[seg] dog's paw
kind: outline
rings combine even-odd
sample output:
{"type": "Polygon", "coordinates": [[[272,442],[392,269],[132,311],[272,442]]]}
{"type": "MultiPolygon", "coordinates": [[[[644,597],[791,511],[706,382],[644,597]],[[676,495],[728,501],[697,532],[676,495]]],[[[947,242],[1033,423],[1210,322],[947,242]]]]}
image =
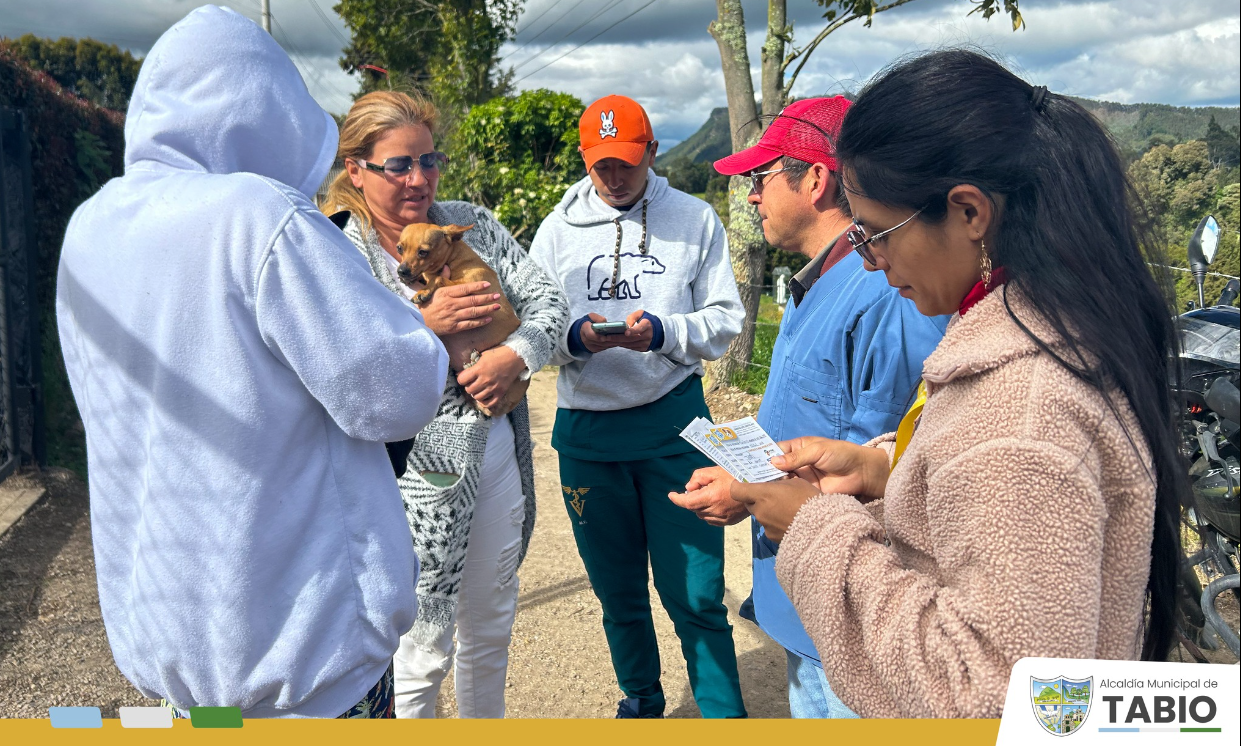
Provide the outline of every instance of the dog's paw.
{"type": "Polygon", "coordinates": [[[426,291],[422,291],[414,294],[412,299],[414,303],[420,306],[424,305],[430,302],[432,294],[426,291]]]}

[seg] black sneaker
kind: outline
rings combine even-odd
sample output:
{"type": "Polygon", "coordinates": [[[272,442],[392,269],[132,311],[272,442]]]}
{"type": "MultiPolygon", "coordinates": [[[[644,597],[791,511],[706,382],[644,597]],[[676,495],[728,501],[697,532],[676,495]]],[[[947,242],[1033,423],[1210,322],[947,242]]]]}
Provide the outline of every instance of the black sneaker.
{"type": "Polygon", "coordinates": [[[647,714],[643,715],[639,714],[640,708],[640,699],[635,697],[619,700],[616,719],[663,719],[663,714],[647,714]]]}

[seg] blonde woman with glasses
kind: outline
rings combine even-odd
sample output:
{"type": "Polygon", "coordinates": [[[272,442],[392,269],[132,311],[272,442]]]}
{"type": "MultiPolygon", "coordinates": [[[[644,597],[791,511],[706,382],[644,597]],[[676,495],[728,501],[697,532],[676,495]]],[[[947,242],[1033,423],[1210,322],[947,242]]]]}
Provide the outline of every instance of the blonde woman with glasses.
{"type": "MultiPolygon", "coordinates": [[[[410,223],[472,226],[463,239],[497,274],[502,288],[490,288],[482,282],[441,288],[421,311],[428,327],[441,336],[488,324],[501,289],[523,323],[503,344],[483,352],[479,362],[447,381],[435,420],[417,436],[399,485],[420,563],[417,622],[403,638],[394,662],[397,717],[434,717],[437,694],[456,653],[455,686],[459,713],[464,717],[502,718],[509,643],[518,592],[517,569],[527,550],[535,515],[532,450],[526,401],[507,415],[491,420],[471,404],[470,397],[487,407],[501,400],[516,380],[526,379],[549,360],[568,318],[564,295],[487,209],[464,202],[435,202],[436,190],[447,157],[435,149],[436,109],[425,99],[397,91],[380,91],[358,98],[341,126],[338,156],[346,167],[331,184],[324,205],[325,212],[350,211],[344,232],[365,256],[376,278],[394,293],[408,299],[415,292],[397,279],[399,234],[410,223]]],[[[414,375],[409,371],[393,370],[392,376],[414,375]]]]}

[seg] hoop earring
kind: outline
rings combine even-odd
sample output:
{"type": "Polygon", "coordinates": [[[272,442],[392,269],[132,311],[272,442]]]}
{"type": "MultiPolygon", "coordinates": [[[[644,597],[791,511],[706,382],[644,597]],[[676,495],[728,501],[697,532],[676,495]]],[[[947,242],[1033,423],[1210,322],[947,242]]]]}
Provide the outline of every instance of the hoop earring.
{"type": "Polygon", "coordinates": [[[992,264],[989,254],[986,249],[985,242],[980,239],[981,249],[981,259],[980,263],[981,267],[982,280],[985,287],[989,288],[992,280],[992,264]]]}

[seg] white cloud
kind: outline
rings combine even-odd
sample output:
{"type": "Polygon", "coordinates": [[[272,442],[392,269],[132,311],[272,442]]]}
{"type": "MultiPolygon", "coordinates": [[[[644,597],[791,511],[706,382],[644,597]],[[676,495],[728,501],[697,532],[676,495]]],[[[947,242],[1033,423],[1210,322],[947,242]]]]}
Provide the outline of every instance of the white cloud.
{"type": "Polygon", "coordinates": [[[652,42],[641,45],[591,45],[520,82],[520,89],[547,88],[571,93],[587,103],[609,94],[626,95],[640,102],[647,109],[658,137],[667,142],[678,141],[693,133],[706,119],[713,107],[722,105],[725,100],[723,81],[718,69],[718,58],[714,43],[708,37],[706,41],[688,44],[677,42],[652,42]]]}
{"type": "MultiPolygon", "coordinates": [[[[1006,15],[986,21],[969,13],[968,0],[921,0],[876,17],[870,29],[856,22],[832,35],[810,58],[793,92],[803,96],[858,88],[875,72],[901,55],[949,45],[971,44],[1001,56],[1022,76],[1060,92],[1124,102],[1148,101],[1180,105],[1237,105],[1241,97],[1241,10],[1235,0],[1206,0],[1168,4],[1163,0],[1050,0],[1024,3],[1027,30],[1012,33],[1006,15]]],[[[648,105],[659,134],[668,142],[689,136],[713,108],[726,103],[717,47],[705,29],[715,12],[712,0],[666,0],[650,6],[559,61],[521,81],[519,88],[544,87],[570,92],[587,101],[610,92],[628,94],[648,105]]],[[[157,37],[203,0],[0,0],[0,37],[32,32],[47,37],[91,37],[144,55],[157,37]]],[[[346,28],[331,10],[334,0],[271,0],[276,38],[297,62],[312,94],[329,112],[346,111],[357,85],[336,63],[346,28]],[[330,23],[309,6],[314,1],[330,23]]],[[[646,0],[624,0],[572,34],[565,34],[599,9],[595,2],[552,6],[555,0],[529,0],[525,18],[548,12],[517,37],[523,39],[564,15],[546,34],[514,56],[518,62],[537,54],[539,59],[517,70],[520,78],[643,5],[646,0]],[[542,46],[563,38],[564,42],[551,51],[542,46]]],[[[758,85],[758,56],[765,25],[765,2],[745,0],[754,82],[758,85]]],[[[803,0],[789,2],[799,44],[810,40],[822,25],[818,7],[803,0]]],[[[257,21],[260,0],[219,0],[257,21]]],[[[501,52],[507,55],[522,45],[509,43],[501,52]]]]}

